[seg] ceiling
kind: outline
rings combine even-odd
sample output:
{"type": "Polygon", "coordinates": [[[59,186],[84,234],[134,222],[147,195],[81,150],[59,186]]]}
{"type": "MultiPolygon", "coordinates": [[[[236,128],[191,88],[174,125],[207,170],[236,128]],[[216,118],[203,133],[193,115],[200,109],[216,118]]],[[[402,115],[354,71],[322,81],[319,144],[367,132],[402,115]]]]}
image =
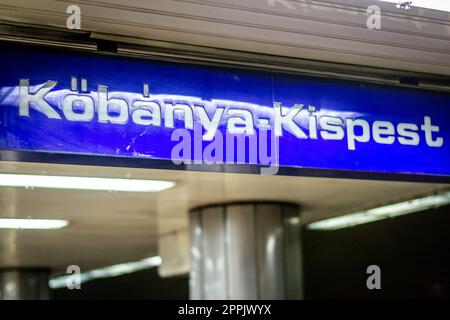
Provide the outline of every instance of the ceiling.
{"type": "Polygon", "coordinates": [[[303,223],[357,210],[373,207],[387,202],[405,199],[432,192],[446,186],[435,184],[375,181],[240,174],[158,170],[28,163],[0,162],[0,173],[21,173],[150,179],[176,181],[176,187],[159,193],[123,193],[119,192],[13,188],[5,187],[0,188],[0,216],[66,219],[70,221],[70,226],[59,230],[45,231],[24,230],[20,231],[0,229],[0,267],[21,267],[43,266],[52,268],[59,273],[71,264],[79,265],[84,270],[129,261],[133,261],[157,254],[157,235],[188,227],[188,210],[196,206],[222,202],[248,200],[271,200],[295,202],[302,206],[301,217],[303,223]]]}
{"type": "Polygon", "coordinates": [[[145,40],[160,40],[178,43],[316,60],[446,75],[450,75],[450,13],[414,7],[408,11],[397,9],[393,4],[379,1],[345,0],[314,1],[310,0],[192,0],[130,0],[125,2],[121,0],[72,0],[68,1],[54,0],[0,0],[0,21],[23,23],[66,28],[67,6],[75,4],[81,7],[81,30],[92,32],[94,38],[121,36],[120,41],[130,41],[134,38],[145,40]],[[381,6],[381,30],[369,30],[366,25],[368,15],[366,11],[369,3],[381,6]]]}

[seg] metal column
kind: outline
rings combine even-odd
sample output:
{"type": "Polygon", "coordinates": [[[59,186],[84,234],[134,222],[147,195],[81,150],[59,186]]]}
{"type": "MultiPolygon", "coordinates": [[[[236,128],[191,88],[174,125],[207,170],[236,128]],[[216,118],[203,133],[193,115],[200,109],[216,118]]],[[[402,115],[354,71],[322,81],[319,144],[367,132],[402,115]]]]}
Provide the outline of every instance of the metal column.
{"type": "Polygon", "coordinates": [[[49,287],[48,283],[49,279],[49,270],[41,269],[7,269],[3,270],[0,270],[0,300],[45,300],[49,299],[49,287]]]}
{"type": "Polygon", "coordinates": [[[190,215],[191,249],[190,295],[191,299],[302,299],[302,271],[300,223],[298,206],[284,203],[257,203],[240,203],[212,206],[191,210],[190,215]]]}

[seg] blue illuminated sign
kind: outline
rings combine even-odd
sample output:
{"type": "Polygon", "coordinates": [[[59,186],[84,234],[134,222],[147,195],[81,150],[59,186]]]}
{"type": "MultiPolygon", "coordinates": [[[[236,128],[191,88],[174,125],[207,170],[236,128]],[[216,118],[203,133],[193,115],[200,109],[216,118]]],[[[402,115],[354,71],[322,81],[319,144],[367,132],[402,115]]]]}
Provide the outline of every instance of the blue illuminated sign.
{"type": "Polygon", "coordinates": [[[40,48],[7,46],[0,53],[0,149],[12,151],[28,151],[148,159],[159,159],[177,162],[258,165],[266,165],[295,168],[394,174],[450,176],[449,121],[450,94],[311,77],[205,66],[40,48]],[[243,142],[244,152],[238,146],[243,142]]]}

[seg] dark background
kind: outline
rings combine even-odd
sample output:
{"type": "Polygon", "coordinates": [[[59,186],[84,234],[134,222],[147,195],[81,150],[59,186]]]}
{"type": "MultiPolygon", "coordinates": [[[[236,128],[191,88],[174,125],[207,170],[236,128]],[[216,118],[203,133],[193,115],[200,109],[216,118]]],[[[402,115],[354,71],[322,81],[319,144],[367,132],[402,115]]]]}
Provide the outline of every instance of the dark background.
{"type": "MultiPolygon", "coordinates": [[[[450,298],[450,206],[440,208],[336,231],[317,231],[303,230],[305,299],[373,299],[450,298]],[[366,281],[369,276],[366,272],[367,267],[374,264],[381,268],[381,290],[367,290],[366,281]]],[[[158,277],[157,268],[113,278],[97,280],[82,284],[82,290],[57,289],[52,291],[53,299],[188,299],[188,277],[179,277],[163,279],[158,277]]]]}

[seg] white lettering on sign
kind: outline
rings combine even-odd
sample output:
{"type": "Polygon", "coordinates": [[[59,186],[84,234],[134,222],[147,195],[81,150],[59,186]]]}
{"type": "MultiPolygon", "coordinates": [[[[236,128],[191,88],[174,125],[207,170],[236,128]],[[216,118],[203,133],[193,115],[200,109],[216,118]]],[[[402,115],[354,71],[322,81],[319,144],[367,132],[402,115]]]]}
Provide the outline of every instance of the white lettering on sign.
{"type": "MultiPolygon", "coordinates": [[[[203,141],[212,141],[220,126],[224,125],[229,134],[255,135],[255,124],[266,129],[272,129],[276,137],[284,136],[287,131],[299,139],[316,139],[345,141],[349,150],[356,150],[359,145],[373,141],[378,144],[390,145],[396,142],[406,146],[417,146],[423,141],[429,147],[438,148],[443,146],[444,138],[439,135],[440,127],[432,123],[430,115],[424,115],[422,123],[394,123],[383,120],[377,120],[371,123],[362,117],[346,117],[320,113],[316,107],[297,104],[285,108],[280,102],[274,102],[273,108],[269,108],[268,119],[255,116],[250,109],[237,108],[231,100],[228,105],[215,105],[207,110],[205,106],[211,107],[210,101],[175,101],[171,99],[152,99],[147,83],[143,88],[144,93],[131,100],[114,95],[110,96],[107,86],[101,85],[97,86],[97,92],[89,92],[81,93],[72,91],[61,98],[62,116],[45,98],[57,85],[57,81],[48,81],[32,93],[27,79],[20,79],[19,90],[19,116],[30,117],[30,108],[33,108],[51,119],[84,122],[95,121],[95,113],[98,122],[122,125],[131,121],[137,125],[175,128],[177,123],[182,123],[185,129],[193,129],[196,121],[200,122],[205,131],[202,137],[203,141]]],[[[86,79],[82,80],[83,91],[87,91],[86,79]]],[[[72,89],[76,89],[76,78],[72,77],[72,89]]]]}

